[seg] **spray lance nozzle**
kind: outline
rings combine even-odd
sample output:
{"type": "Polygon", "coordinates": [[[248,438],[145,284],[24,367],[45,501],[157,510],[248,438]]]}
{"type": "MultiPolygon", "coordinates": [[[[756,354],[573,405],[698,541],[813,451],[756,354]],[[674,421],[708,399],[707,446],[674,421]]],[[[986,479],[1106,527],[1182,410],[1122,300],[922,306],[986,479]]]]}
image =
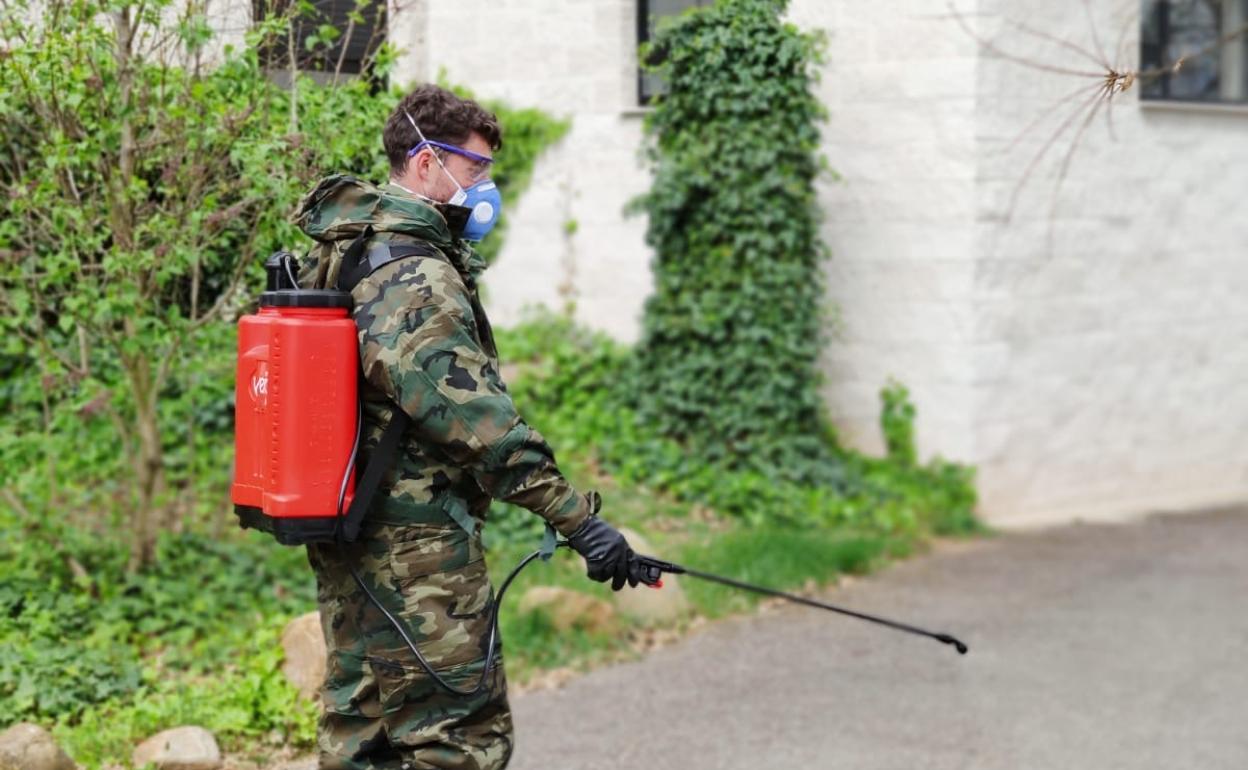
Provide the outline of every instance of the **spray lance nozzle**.
{"type": "Polygon", "coordinates": [[[927,637],[954,646],[959,654],[965,655],[969,649],[966,644],[948,634],[933,632],[907,624],[847,609],[828,603],[692,569],[644,555],[635,555],[635,559],[641,575],[641,580],[647,585],[657,588],[662,586],[661,574],[681,574],[743,590],[783,599],[796,603],[853,617],[905,632],[927,637]]]}

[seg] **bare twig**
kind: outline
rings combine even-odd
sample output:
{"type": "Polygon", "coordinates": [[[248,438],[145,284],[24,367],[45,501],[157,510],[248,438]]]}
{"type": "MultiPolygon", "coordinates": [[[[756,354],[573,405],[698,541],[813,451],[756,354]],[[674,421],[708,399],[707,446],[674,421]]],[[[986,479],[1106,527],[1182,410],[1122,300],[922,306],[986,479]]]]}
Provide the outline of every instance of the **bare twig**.
{"type": "Polygon", "coordinates": [[[0,496],[2,496],[12,509],[16,511],[23,520],[28,522],[35,521],[29,510],[24,504],[20,497],[10,488],[6,486],[0,490],[0,496]]]}
{"type": "Polygon", "coordinates": [[[1032,37],[1047,41],[1073,52],[1085,58],[1090,62],[1106,69],[1112,69],[1110,64],[1092,54],[1085,49],[1069,41],[1021,23],[1007,19],[1003,22],[1008,26],[1022,33],[1032,37]]]}
{"type": "Polygon", "coordinates": [[[951,1],[947,5],[952,16],[958,23],[966,34],[973,38],[983,49],[1001,58],[1029,68],[1051,73],[1099,79],[1103,77],[1103,72],[1080,70],[1039,62],[1012,54],[1003,50],[992,41],[984,38],[971,28],[963,14],[954,7],[951,1]]]}
{"type": "MultiPolygon", "coordinates": [[[[964,31],[985,50],[1002,59],[1034,70],[1081,78],[1094,77],[1098,82],[1092,87],[1093,93],[1082,99],[1070,114],[1066,116],[1030,160],[1012,191],[1005,216],[1007,221],[1012,218],[1023,189],[1042,161],[1073,126],[1077,127],[1058,165],[1050,209],[1050,247],[1052,221],[1055,216],[1058,194],[1068,174],[1072,160],[1095,117],[1104,109],[1110,134],[1114,135],[1112,109],[1117,96],[1130,90],[1138,81],[1163,77],[1180,71],[1186,62],[1208,54],[1238,38],[1248,36],[1248,24],[1229,31],[1212,44],[1194,53],[1182,57],[1171,65],[1144,70],[1129,67],[1123,60],[1129,26],[1125,25],[1119,34],[1113,63],[1109,61],[1094,20],[1088,0],[1081,0],[1096,51],[1090,51],[1072,42],[1012,20],[1006,20],[1004,25],[1031,37],[1047,41],[1100,66],[1102,72],[1091,72],[1011,54],[994,41],[985,39],[975,31],[950,0],[947,4],[950,14],[964,31]]],[[[1046,118],[1070,102],[1088,94],[1089,86],[1083,85],[1048,106],[1017,135],[1006,151],[1012,150],[1046,118]]]]}
{"type": "Polygon", "coordinates": [[[355,28],[355,21],[353,13],[348,19],[348,23],[347,28],[342,38],[341,49],[336,63],[332,82],[334,86],[338,85],[339,79],[346,56],[351,38],[355,28]]]}
{"type": "MultiPolygon", "coordinates": [[[[1082,137],[1102,106],[1109,102],[1107,98],[1097,98],[1073,138],[1061,163],[1055,183],[1050,205],[1049,221],[1050,225],[1046,238],[1046,243],[1049,253],[1052,253],[1053,245],[1053,232],[1052,223],[1055,219],[1060,190],[1065,180],[1072,159],[1079,146],[1082,137]]],[[[1097,96],[1103,97],[1104,91],[1097,96]]],[[[1106,84],[1105,89],[1111,87],[1106,84]]]]}
{"type": "Polygon", "coordinates": [[[1081,103],[1079,109],[1067,116],[1034,156],[1028,164],[1013,191],[1007,210],[1007,221],[1014,211],[1022,191],[1031,174],[1061,137],[1071,126],[1083,110],[1089,107],[1102,97],[1103,87],[1098,86],[1095,93],[1081,103]]]}
{"type": "Polygon", "coordinates": [[[1106,52],[1101,42],[1088,0],[1082,0],[1082,4],[1087,22],[1095,45],[1099,56],[1099,60],[1107,70],[1112,70],[1113,66],[1108,60],[1106,52]]]}

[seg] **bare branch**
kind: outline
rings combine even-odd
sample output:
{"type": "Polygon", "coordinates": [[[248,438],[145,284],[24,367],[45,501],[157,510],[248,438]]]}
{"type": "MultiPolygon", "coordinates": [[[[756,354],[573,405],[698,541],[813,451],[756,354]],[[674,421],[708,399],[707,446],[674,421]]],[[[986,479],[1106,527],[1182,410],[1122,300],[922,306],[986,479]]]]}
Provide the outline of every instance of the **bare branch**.
{"type": "Polygon", "coordinates": [[[1078,110],[1067,117],[1034,156],[1024,171],[1011,196],[1005,220],[1011,219],[1023,187],[1029,179],[1031,174],[1058,140],[1069,128],[1080,113],[1101,98],[1103,94],[1103,86],[1098,88],[1091,98],[1082,102],[1078,110]]]}
{"type": "Polygon", "coordinates": [[[1051,254],[1053,247],[1053,223],[1056,217],[1056,212],[1060,191],[1068,172],[1071,161],[1087,129],[1092,123],[1101,107],[1110,101],[1110,89],[1112,85],[1106,84],[1078,129],[1061,163],[1055,183],[1050,205],[1049,224],[1049,230],[1046,239],[1047,249],[1051,254]]]}
{"type": "Polygon", "coordinates": [[[1007,153],[1016,149],[1019,143],[1046,118],[1047,118],[1060,107],[1089,92],[1094,89],[1099,92],[1103,88],[1103,84],[1089,85],[1085,83],[1044,108],[1037,117],[1030,122],[1023,130],[1019,132],[1005,149],[1007,153]]]}
{"type": "Polygon", "coordinates": [[[1105,49],[1101,42],[1088,0],[1082,0],[1082,4],[1091,34],[1099,56],[1099,60],[1103,67],[1108,70],[1114,69],[1108,59],[1105,49]]]}
{"type": "Polygon", "coordinates": [[[966,34],[970,36],[985,50],[1001,58],[1029,68],[1052,73],[1083,77],[1102,78],[1105,73],[1079,70],[1042,63],[1014,55],[1002,50],[993,42],[984,38],[972,29],[962,13],[955,8],[950,0],[947,4],[950,14],[958,23],[966,34]]]}
{"type": "Polygon", "coordinates": [[[1108,63],[1101,60],[1096,55],[1072,42],[1012,20],[1006,19],[1005,24],[1024,34],[1053,43],[1076,53],[1093,63],[1104,67],[1108,69],[1112,69],[1108,63]]]}
{"type": "Polygon", "coordinates": [[[348,25],[342,39],[341,49],[335,67],[332,84],[336,87],[338,85],[341,72],[345,59],[349,44],[355,28],[355,21],[352,15],[348,20],[348,25]]]}

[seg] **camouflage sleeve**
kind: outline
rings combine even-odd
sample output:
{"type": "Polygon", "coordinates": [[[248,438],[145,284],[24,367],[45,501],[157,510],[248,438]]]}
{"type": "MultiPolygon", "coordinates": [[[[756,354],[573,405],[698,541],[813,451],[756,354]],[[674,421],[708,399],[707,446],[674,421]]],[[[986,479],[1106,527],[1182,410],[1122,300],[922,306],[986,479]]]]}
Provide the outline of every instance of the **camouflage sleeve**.
{"type": "Polygon", "coordinates": [[[417,436],[468,470],[489,496],[524,507],[543,517],[565,536],[573,533],[589,513],[589,500],[573,488],[557,468],[552,450],[543,437],[521,419],[489,357],[477,342],[471,301],[455,267],[438,259],[414,257],[382,267],[355,289],[355,320],[360,331],[361,355],[366,380],[396,402],[412,419],[417,436]]]}

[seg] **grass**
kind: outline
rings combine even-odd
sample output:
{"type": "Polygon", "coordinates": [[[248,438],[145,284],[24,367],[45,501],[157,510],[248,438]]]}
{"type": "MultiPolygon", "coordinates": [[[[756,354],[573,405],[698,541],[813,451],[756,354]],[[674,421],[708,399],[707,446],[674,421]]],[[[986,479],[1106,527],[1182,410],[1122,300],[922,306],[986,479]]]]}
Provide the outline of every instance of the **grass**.
{"type": "MultiPolygon", "coordinates": [[[[307,595],[294,604],[274,604],[263,618],[252,612],[232,612],[233,600],[221,597],[203,613],[187,608],[199,627],[193,641],[168,628],[170,642],[147,646],[143,664],[151,672],[138,690],[88,709],[77,718],[53,725],[56,738],[78,762],[93,768],[128,763],[133,745],[160,730],[181,724],[199,724],[218,734],[223,748],[235,757],[262,758],[279,752],[310,751],[315,728],[315,708],[298,700],[282,674],[278,634],[287,620],[315,607],[307,595]],[[193,648],[207,653],[212,662],[196,666],[187,665],[193,648]],[[222,615],[211,622],[204,615],[222,615]]],[[[642,488],[621,488],[599,473],[594,462],[570,455],[563,466],[579,489],[599,489],[605,501],[602,515],[614,524],[642,534],[647,552],[691,567],[782,590],[808,590],[834,582],[838,575],[867,573],[889,559],[907,555],[918,545],[912,537],[823,529],[749,525],[642,488]]],[[[588,580],[580,556],[561,548],[550,562],[535,562],[517,579],[508,594],[500,619],[509,679],[513,684],[531,683],[553,669],[581,670],[638,656],[652,631],[621,616],[607,628],[575,627],[560,630],[542,610],[519,613],[520,600],[527,589],[537,585],[558,586],[610,602],[610,587],[588,580]]],[[[541,520],[524,510],[503,508],[494,513],[487,529],[487,561],[496,586],[520,559],[538,547],[543,529],[541,520]]],[[[751,611],[760,596],[685,577],[681,582],[690,603],[690,614],[661,628],[664,635],[680,634],[698,618],[713,619],[751,611]]],[[[272,549],[287,579],[302,583],[306,568],[286,550],[266,541],[246,551],[272,549]]],[[[180,581],[165,575],[159,587],[177,597],[180,581]]],[[[230,595],[242,589],[231,582],[221,583],[230,595]]]]}

